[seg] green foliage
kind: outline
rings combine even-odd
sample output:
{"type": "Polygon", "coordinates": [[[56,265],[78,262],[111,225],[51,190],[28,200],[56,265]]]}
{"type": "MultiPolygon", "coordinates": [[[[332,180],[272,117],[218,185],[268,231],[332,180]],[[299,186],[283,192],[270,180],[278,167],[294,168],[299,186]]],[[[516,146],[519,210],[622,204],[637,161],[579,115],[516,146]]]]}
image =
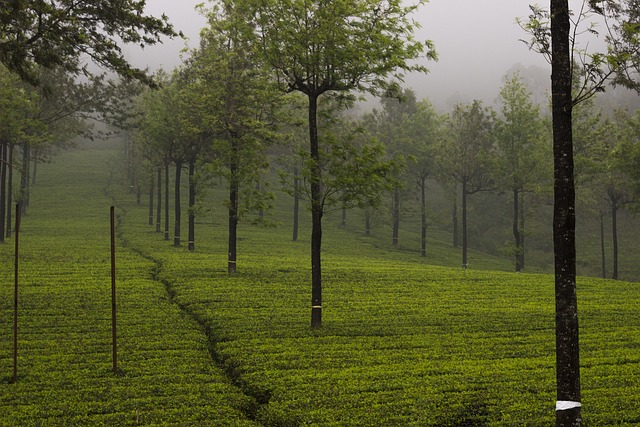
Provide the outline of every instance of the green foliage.
{"type": "Polygon", "coordinates": [[[173,37],[178,35],[167,21],[166,16],[155,18],[144,14],[145,2],[136,0],[113,2],[109,0],[101,0],[89,2],[79,2],[68,0],[59,0],[50,2],[34,1],[4,2],[0,8],[0,33],[2,37],[0,44],[0,62],[23,79],[33,83],[39,83],[39,66],[50,68],[59,67],[74,74],[88,73],[87,67],[83,63],[83,54],[89,57],[98,65],[114,70],[127,79],[133,78],[152,83],[144,71],[132,67],[125,59],[119,43],[130,43],[143,46],[160,42],[163,35],[173,37]]]}
{"type": "Polygon", "coordinates": [[[382,2],[372,0],[340,1],[288,1],[261,0],[249,2],[254,11],[259,41],[257,45],[268,63],[275,68],[279,82],[285,91],[298,91],[316,97],[328,91],[340,92],[374,90],[388,87],[388,78],[402,79],[400,71],[427,71],[415,60],[424,56],[435,60],[435,54],[431,42],[414,40],[413,33],[418,25],[410,16],[418,7],[427,2],[422,0],[414,5],[404,6],[397,0],[382,2]]]}
{"type": "Polygon", "coordinates": [[[463,190],[470,194],[490,188],[493,184],[494,137],[495,113],[490,107],[483,107],[481,101],[477,100],[470,104],[464,105],[456,105],[450,115],[447,122],[447,133],[440,151],[440,162],[442,170],[451,175],[455,180],[463,185],[463,190]]]}
{"type": "MultiPolygon", "coordinates": [[[[41,171],[43,184],[34,188],[35,207],[24,221],[22,232],[20,375],[18,384],[9,384],[11,333],[11,286],[0,287],[0,351],[0,379],[0,424],[33,426],[38,425],[270,425],[374,426],[381,425],[438,426],[448,425],[541,426],[553,423],[555,394],[553,360],[554,327],[553,280],[550,276],[428,266],[425,260],[402,251],[381,251],[371,239],[359,238],[351,228],[326,227],[325,276],[327,300],[324,329],[310,330],[306,321],[308,297],[308,246],[290,242],[288,234],[271,229],[245,228],[239,249],[244,267],[235,277],[226,276],[225,230],[216,226],[205,234],[197,254],[169,246],[146,223],[146,208],[136,206],[123,183],[119,148],[105,146],[64,153],[41,171]],[[109,295],[107,214],[111,196],[118,201],[119,223],[118,264],[121,377],[110,373],[109,295]],[[249,412],[258,423],[246,419],[249,412]]],[[[640,416],[637,398],[639,319],[640,290],[631,283],[579,278],[584,420],[592,425],[633,425],[640,416]]],[[[11,265],[11,244],[0,247],[1,265],[11,265]]],[[[0,270],[4,284],[12,282],[10,267],[0,270]]],[[[440,247],[429,261],[451,253],[440,247]]],[[[216,224],[224,211],[211,213],[216,224]]]]}

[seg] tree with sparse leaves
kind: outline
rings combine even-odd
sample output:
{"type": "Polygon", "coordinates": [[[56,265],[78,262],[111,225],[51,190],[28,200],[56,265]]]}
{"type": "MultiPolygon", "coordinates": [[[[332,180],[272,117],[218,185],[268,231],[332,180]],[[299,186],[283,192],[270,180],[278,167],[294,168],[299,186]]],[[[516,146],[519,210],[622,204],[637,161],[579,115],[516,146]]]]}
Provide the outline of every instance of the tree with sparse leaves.
{"type": "Polygon", "coordinates": [[[349,95],[355,91],[377,92],[390,87],[390,81],[401,79],[401,71],[427,71],[416,60],[422,57],[436,58],[430,42],[416,40],[413,35],[417,25],[410,15],[426,0],[419,0],[414,4],[406,6],[399,0],[380,2],[376,0],[290,0],[286,2],[271,0],[254,0],[249,2],[253,12],[258,48],[262,57],[274,70],[281,89],[286,92],[299,91],[308,98],[309,151],[312,223],[311,251],[312,277],[312,303],[311,326],[318,329],[322,323],[322,299],[321,258],[322,226],[324,190],[322,185],[321,146],[318,136],[318,99],[324,95],[333,94],[349,95]]]}

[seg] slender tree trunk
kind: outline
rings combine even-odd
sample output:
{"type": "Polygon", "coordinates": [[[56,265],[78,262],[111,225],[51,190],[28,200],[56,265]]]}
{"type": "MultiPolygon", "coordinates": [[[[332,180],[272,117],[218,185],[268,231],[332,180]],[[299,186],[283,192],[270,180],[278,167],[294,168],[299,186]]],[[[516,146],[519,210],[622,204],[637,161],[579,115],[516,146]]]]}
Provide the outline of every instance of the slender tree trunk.
{"type": "Polygon", "coordinates": [[[11,208],[13,200],[13,160],[14,144],[9,144],[7,160],[8,176],[7,191],[6,216],[6,238],[11,237],[12,231],[12,210],[11,208]]]}
{"type": "Polygon", "coordinates": [[[398,246],[399,242],[399,237],[400,215],[400,189],[396,186],[393,191],[392,208],[392,219],[393,223],[392,225],[393,229],[392,244],[394,246],[398,246]]]}
{"type": "Polygon", "coordinates": [[[426,249],[427,227],[427,223],[426,200],[426,177],[421,177],[420,185],[421,195],[421,256],[426,258],[426,249]]]}
{"type": "Polygon", "coordinates": [[[312,278],[312,303],[311,328],[320,328],[322,325],[322,285],[321,262],[322,227],[323,205],[323,196],[322,179],[320,165],[319,145],[317,123],[317,95],[309,95],[309,126],[310,148],[310,155],[312,163],[311,172],[311,203],[312,225],[311,248],[312,278]]]}
{"type": "Polygon", "coordinates": [[[370,207],[365,208],[365,236],[369,237],[371,233],[371,217],[372,213],[370,207]]]}
{"type": "Polygon", "coordinates": [[[37,149],[35,149],[34,148],[32,157],[34,158],[32,160],[33,164],[32,177],[31,184],[34,185],[36,184],[37,178],[38,158],[38,154],[39,154],[37,149]]]}
{"type": "Polygon", "coordinates": [[[149,195],[148,218],[148,225],[152,226],[154,223],[154,200],[155,184],[154,179],[152,174],[150,179],[149,186],[149,195]]]}
{"type": "Polygon", "coordinates": [[[523,249],[521,243],[521,238],[519,222],[520,211],[519,206],[519,189],[513,189],[513,222],[512,226],[515,243],[515,271],[519,273],[522,269],[521,260],[521,256],[523,249]]]}
{"type": "Polygon", "coordinates": [[[238,215],[238,199],[239,191],[238,178],[237,176],[238,172],[235,160],[230,166],[229,195],[228,224],[228,274],[234,274],[237,270],[237,237],[238,215]]]}
{"type": "MultiPolygon", "coordinates": [[[[264,218],[264,210],[262,204],[260,204],[258,212],[258,216],[260,219],[264,218]]],[[[259,195],[261,192],[261,186],[260,179],[258,179],[258,181],[256,183],[256,190],[259,195]]]]}
{"type": "Polygon", "coordinates": [[[520,256],[520,265],[522,270],[526,269],[525,268],[525,257],[526,253],[525,246],[525,210],[524,205],[525,207],[524,193],[520,192],[520,205],[519,203],[520,210],[520,245],[521,249],[520,256]]]}
{"type": "Polygon", "coordinates": [[[468,196],[466,180],[463,180],[462,185],[462,268],[466,269],[468,265],[468,241],[467,218],[467,196],[468,196]]]}
{"type": "Polygon", "coordinates": [[[342,213],[341,224],[342,226],[346,226],[347,220],[347,211],[346,207],[343,206],[342,209],[342,213]]]}
{"type": "Polygon", "coordinates": [[[169,209],[170,211],[169,204],[169,162],[165,160],[165,216],[164,237],[165,241],[170,241],[170,226],[169,209]]]}
{"type": "Polygon", "coordinates": [[[604,215],[604,211],[600,210],[599,214],[600,226],[600,238],[601,260],[601,277],[606,279],[606,263],[605,240],[605,236],[604,215]]]}
{"type": "Polygon", "coordinates": [[[298,240],[299,216],[299,203],[300,195],[299,197],[300,185],[299,172],[297,167],[295,167],[294,172],[294,195],[293,218],[293,236],[292,241],[297,242],[298,240]]]}
{"type": "Polygon", "coordinates": [[[196,192],[195,165],[195,160],[191,160],[189,163],[189,203],[188,226],[188,251],[195,251],[195,214],[196,192]]]}
{"type": "Polygon", "coordinates": [[[31,148],[28,143],[24,142],[22,145],[22,168],[21,175],[20,196],[20,200],[21,216],[26,216],[30,202],[30,170],[30,156],[31,148]]]}
{"type": "Polygon", "coordinates": [[[157,197],[156,220],[156,232],[159,233],[161,232],[161,223],[162,201],[162,168],[158,166],[157,171],[157,197]]]}
{"type": "MultiPolygon", "coordinates": [[[[454,190],[454,194],[452,212],[453,237],[453,247],[457,249],[459,245],[458,236],[459,232],[458,231],[458,219],[457,196],[457,191],[458,190],[454,190]]],[[[456,188],[457,189],[457,185],[456,188]]]]}
{"type": "Polygon", "coordinates": [[[10,209],[10,204],[7,210],[6,198],[6,194],[7,164],[7,158],[8,144],[5,140],[0,143],[0,242],[4,243],[5,239],[5,228],[6,211],[10,209]]]}
{"type": "Polygon", "coordinates": [[[175,182],[174,192],[175,196],[174,205],[175,209],[174,234],[174,246],[179,247],[181,243],[180,239],[181,237],[181,193],[180,195],[181,177],[182,161],[176,161],[175,182]]]}
{"type": "Polygon", "coordinates": [[[556,382],[557,387],[556,426],[581,426],[581,405],[578,319],[576,285],[575,212],[575,195],[572,126],[572,67],[570,51],[570,16],[568,0],[551,0],[552,70],[551,74],[554,168],[554,205],[553,228],[555,274],[556,320],[556,382]]]}
{"type": "Polygon", "coordinates": [[[617,214],[619,207],[617,200],[612,198],[611,206],[612,220],[612,234],[613,256],[613,268],[612,279],[617,280],[618,278],[618,246],[617,223],[617,214]]]}

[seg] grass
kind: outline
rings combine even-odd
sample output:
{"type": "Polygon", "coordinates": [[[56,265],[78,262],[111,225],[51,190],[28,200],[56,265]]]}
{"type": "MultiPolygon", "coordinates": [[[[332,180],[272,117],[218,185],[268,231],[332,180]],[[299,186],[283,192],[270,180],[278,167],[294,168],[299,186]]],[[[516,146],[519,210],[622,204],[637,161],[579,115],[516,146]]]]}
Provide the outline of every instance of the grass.
{"type": "MultiPolygon", "coordinates": [[[[430,263],[457,264],[457,253],[433,232],[426,260],[404,248],[383,251],[380,237],[364,238],[355,225],[340,226],[332,215],[325,222],[324,253],[324,327],[318,331],[310,330],[310,281],[308,228],[301,229],[301,242],[290,242],[285,199],[280,200],[274,213],[277,228],[240,227],[238,275],[227,276],[224,210],[215,194],[210,204],[214,209],[199,221],[195,253],[173,246],[147,224],[147,210],[123,190],[115,165],[104,158],[118,159],[116,150],[94,148],[60,155],[55,164],[44,167],[24,233],[24,307],[21,347],[25,349],[18,384],[10,384],[6,378],[0,386],[0,425],[140,425],[397,426],[542,426],[553,424],[555,399],[554,314],[553,277],[543,275],[506,273],[508,261],[474,252],[469,271],[430,263]],[[119,264],[122,376],[109,373],[107,214],[111,196],[117,201],[119,216],[119,264]],[[63,202],[55,202],[62,189],[72,192],[63,202]],[[108,186],[109,168],[115,175],[108,186]]],[[[640,422],[640,352],[640,289],[632,283],[579,278],[584,421],[589,426],[634,425],[640,422]]],[[[1,372],[10,372],[10,286],[2,286],[1,372]]],[[[2,248],[3,265],[10,266],[9,245],[2,248]]],[[[2,269],[2,283],[11,283],[11,271],[2,269]]],[[[355,211],[348,224],[358,224],[355,211]]]]}

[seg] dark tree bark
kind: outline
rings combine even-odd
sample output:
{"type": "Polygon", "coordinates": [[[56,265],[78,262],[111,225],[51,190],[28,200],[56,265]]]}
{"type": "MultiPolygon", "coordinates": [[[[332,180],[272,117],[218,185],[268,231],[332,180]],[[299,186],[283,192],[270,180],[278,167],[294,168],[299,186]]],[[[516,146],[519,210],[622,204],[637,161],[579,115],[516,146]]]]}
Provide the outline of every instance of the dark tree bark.
{"type": "Polygon", "coordinates": [[[312,162],[311,181],[311,203],[312,225],[311,248],[312,278],[312,305],[311,328],[320,328],[322,324],[322,287],[321,264],[322,227],[323,207],[323,192],[321,176],[317,120],[317,95],[309,94],[309,122],[310,154],[312,162]]]}
{"type": "Polygon", "coordinates": [[[420,180],[419,184],[421,192],[421,256],[426,258],[426,249],[427,227],[427,222],[426,199],[426,177],[422,176],[420,180]]]}
{"type": "Polygon", "coordinates": [[[5,239],[5,223],[6,211],[11,209],[9,204],[9,209],[7,209],[6,200],[6,189],[7,167],[7,160],[8,144],[5,140],[0,143],[0,242],[4,243],[5,239]]]}
{"type": "Polygon", "coordinates": [[[604,213],[601,209],[599,213],[600,227],[600,238],[601,260],[601,277],[606,279],[606,262],[605,239],[604,215],[604,213]]]}
{"type": "Polygon", "coordinates": [[[523,267],[523,257],[524,251],[522,239],[521,228],[519,223],[520,215],[521,209],[520,211],[519,203],[520,193],[518,189],[513,189],[513,225],[512,225],[515,244],[515,271],[518,272],[522,271],[523,267]]]}
{"type": "Polygon", "coordinates": [[[12,231],[12,210],[11,208],[13,200],[13,160],[14,144],[9,144],[8,151],[7,162],[8,176],[6,201],[6,238],[11,237],[12,231]]]}
{"type": "Polygon", "coordinates": [[[154,223],[154,200],[155,184],[153,176],[151,176],[149,184],[149,195],[148,218],[148,225],[152,226],[154,223]]]}
{"type": "Polygon", "coordinates": [[[463,179],[462,182],[462,266],[465,270],[468,265],[468,241],[467,218],[467,199],[468,195],[466,179],[463,179]]]}
{"type": "Polygon", "coordinates": [[[229,198],[228,221],[228,274],[234,274],[237,270],[237,237],[238,215],[238,199],[239,187],[236,175],[237,173],[237,169],[236,165],[231,165],[230,171],[231,178],[229,184],[229,198]]]}
{"type": "Polygon", "coordinates": [[[189,163],[189,202],[188,225],[188,251],[195,251],[195,211],[196,193],[195,170],[195,160],[191,160],[189,163]]]}
{"type": "Polygon", "coordinates": [[[554,165],[554,205],[553,226],[556,314],[556,383],[557,389],[556,426],[581,426],[581,405],[578,319],[576,285],[575,212],[575,195],[572,126],[572,67],[570,51],[570,14],[568,0],[551,0],[552,71],[551,75],[554,165]]]}
{"type": "Polygon", "coordinates": [[[367,237],[371,235],[371,208],[366,208],[365,211],[365,236],[367,236],[367,237]]]}
{"type": "Polygon", "coordinates": [[[393,191],[392,206],[392,226],[393,230],[392,243],[393,246],[398,246],[399,242],[399,237],[400,215],[400,189],[396,186],[393,191]]]}
{"type": "Polygon", "coordinates": [[[347,211],[346,207],[343,207],[342,209],[342,213],[341,224],[342,226],[346,226],[347,220],[347,211]]]}
{"type": "Polygon", "coordinates": [[[157,197],[156,220],[156,232],[159,233],[161,232],[161,223],[162,201],[162,168],[158,166],[157,173],[157,197]]]}
{"type": "Polygon", "coordinates": [[[28,143],[24,142],[21,147],[22,149],[22,163],[20,189],[20,202],[21,216],[26,216],[30,202],[30,159],[31,147],[28,143]]]}
{"type": "Polygon", "coordinates": [[[37,179],[37,175],[38,169],[37,171],[38,165],[38,150],[34,148],[32,158],[33,166],[31,184],[35,186],[37,179]]]}
{"type": "Polygon", "coordinates": [[[520,245],[521,249],[520,256],[520,265],[522,270],[526,269],[525,268],[525,258],[526,254],[525,245],[525,209],[524,194],[522,193],[520,194],[521,200],[519,205],[520,213],[520,245]]]}
{"type": "Polygon", "coordinates": [[[176,168],[175,175],[175,186],[174,193],[175,197],[174,204],[175,211],[174,232],[174,246],[179,247],[181,243],[180,239],[181,237],[181,193],[180,195],[181,177],[182,161],[175,161],[176,168]]]}
{"type": "Polygon", "coordinates": [[[616,198],[612,198],[610,201],[611,206],[612,224],[612,235],[613,257],[613,266],[612,279],[617,280],[618,278],[618,246],[617,223],[617,213],[619,209],[619,205],[616,198]]]}
{"type": "Polygon", "coordinates": [[[453,237],[453,245],[454,249],[459,247],[458,234],[459,234],[458,229],[458,219],[457,196],[457,192],[454,192],[454,197],[452,211],[452,215],[453,237]]]}
{"type": "Polygon", "coordinates": [[[294,170],[294,195],[293,218],[293,236],[292,240],[297,243],[298,239],[299,217],[299,201],[300,197],[299,193],[300,189],[300,185],[299,172],[297,166],[294,170]]]}
{"type": "Polygon", "coordinates": [[[169,204],[169,162],[165,160],[165,216],[164,237],[165,241],[170,241],[170,234],[169,204]]]}

